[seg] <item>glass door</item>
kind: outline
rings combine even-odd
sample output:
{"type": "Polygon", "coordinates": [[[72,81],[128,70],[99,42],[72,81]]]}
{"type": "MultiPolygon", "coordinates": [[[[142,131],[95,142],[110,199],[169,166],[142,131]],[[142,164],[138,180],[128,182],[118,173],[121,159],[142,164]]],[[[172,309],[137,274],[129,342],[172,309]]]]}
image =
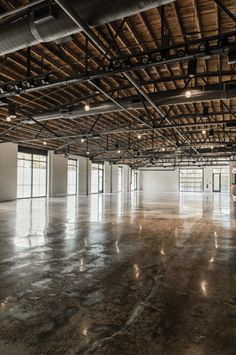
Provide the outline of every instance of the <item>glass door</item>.
{"type": "Polygon", "coordinates": [[[221,174],[219,173],[213,173],[213,192],[221,192],[221,174]]]}

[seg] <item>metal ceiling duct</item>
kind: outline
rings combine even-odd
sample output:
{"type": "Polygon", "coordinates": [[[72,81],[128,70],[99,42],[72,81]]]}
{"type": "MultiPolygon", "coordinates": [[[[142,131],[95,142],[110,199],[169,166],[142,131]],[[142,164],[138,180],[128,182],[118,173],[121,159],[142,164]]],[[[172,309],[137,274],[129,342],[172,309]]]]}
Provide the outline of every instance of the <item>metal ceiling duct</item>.
{"type": "MultiPolygon", "coordinates": [[[[192,95],[189,99],[185,97],[185,91],[180,89],[163,92],[153,93],[148,95],[153,102],[160,107],[173,105],[184,104],[216,100],[222,100],[236,98],[236,87],[225,85],[223,87],[219,84],[214,84],[210,85],[207,85],[203,87],[196,87],[191,89],[192,95]]],[[[64,109],[50,111],[32,116],[35,120],[42,121],[63,118],[72,118],[96,115],[122,111],[121,107],[110,101],[105,101],[92,105],[91,103],[89,112],[85,111],[83,105],[79,105],[64,109]]],[[[127,98],[117,100],[120,105],[127,109],[143,109],[143,103],[139,96],[134,96],[127,98]]],[[[146,105],[149,107],[150,105],[147,101],[146,105]]],[[[30,120],[25,122],[34,123],[30,120]]]]}
{"type": "MultiPolygon", "coordinates": [[[[77,25],[67,15],[61,8],[57,7],[49,16],[45,16],[45,19],[36,20],[33,12],[30,16],[23,17],[11,24],[0,24],[0,55],[4,55],[44,42],[48,42],[55,41],[73,34],[79,32],[77,25]]],[[[100,25],[138,13],[173,2],[174,0],[99,0],[87,0],[85,1],[71,0],[70,4],[73,8],[88,25],[92,27],[100,25]]]]}

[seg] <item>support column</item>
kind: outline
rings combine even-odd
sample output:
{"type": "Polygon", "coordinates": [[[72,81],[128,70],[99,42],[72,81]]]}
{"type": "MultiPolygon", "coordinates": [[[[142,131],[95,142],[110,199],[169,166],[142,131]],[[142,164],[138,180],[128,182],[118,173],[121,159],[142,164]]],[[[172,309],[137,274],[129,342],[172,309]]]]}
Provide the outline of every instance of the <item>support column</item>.
{"type": "Polygon", "coordinates": [[[51,197],[63,196],[67,195],[67,170],[68,166],[67,162],[67,158],[65,158],[63,154],[56,154],[52,151],[51,150],[48,154],[49,170],[48,168],[49,176],[49,180],[48,178],[49,185],[49,189],[48,189],[50,198],[51,197]]]}
{"type": "Polygon", "coordinates": [[[3,201],[15,200],[17,197],[17,161],[18,145],[11,143],[2,143],[0,146],[0,202],[3,201]]]}

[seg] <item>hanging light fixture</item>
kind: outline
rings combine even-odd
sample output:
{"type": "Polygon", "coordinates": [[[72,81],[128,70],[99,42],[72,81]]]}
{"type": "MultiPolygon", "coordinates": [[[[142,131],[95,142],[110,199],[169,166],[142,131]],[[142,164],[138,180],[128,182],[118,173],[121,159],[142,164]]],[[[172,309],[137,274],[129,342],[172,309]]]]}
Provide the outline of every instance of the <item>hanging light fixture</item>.
{"type": "Polygon", "coordinates": [[[89,102],[87,102],[84,107],[84,109],[87,113],[90,109],[90,107],[89,102]]]}
{"type": "Polygon", "coordinates": [[[186,92],[185,90],[185,96],[186,98],[190,98],[192,95],[192,94],[191,90],[187,90],[186,92]]]}
{"type": "Polygon", "coordinates": [[[47,142],[45,141],[43,141],[43,145],[46,146],[47,144],[47,142]]]}
{"type": "Polygon", "coordinates": [[[119,154],[122,152],[118,149],[117,152],[119,154]]]}
{"type": "Polygon", "coordinates": [[[202,131],[203,136],[204,135],[206,134],[206,130],[204,128],[202,131]]]}
{"type": "Polygon", "coordinates": [[[196,74],[197,68],[197,60],[195,59],[191,59],[190,61],[189,59],[188,66],[188,77],[190,78],[194,78],[196,74]]]}
{"type": "Polygon", "coordinates": [[[14,107],[9,106],[8,111],[8,116],[6,117],[6,121],[9,122],[13,119],[14,119],[18,116],[16,116],[16,111],[14,107]]]}
{"type": "Polygon", "coordinates": [[[203,109],[202,119],[205,120],[209,119],[208,118],[209,112],[209,108],[205,106],[203,109]]]}
{"type": "Polygon", "coordinates": [[[82,136],[81,141],[82,144],[83,142],[84,144],[85,140],[82,136]]]}
{"type": "Polygon", "coordinates": [[[141,134],[138,134],[137,137],[139,139],[141,139],[141,134]]]}

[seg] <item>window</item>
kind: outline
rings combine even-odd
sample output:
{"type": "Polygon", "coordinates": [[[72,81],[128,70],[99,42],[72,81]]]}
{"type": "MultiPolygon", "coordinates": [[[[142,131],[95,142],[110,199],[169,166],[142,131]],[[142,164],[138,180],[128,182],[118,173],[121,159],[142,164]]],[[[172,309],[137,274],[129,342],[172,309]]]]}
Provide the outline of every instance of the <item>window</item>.
{"type": "Polygon", "coordinates": [[[203,190],[203,170],[201,169],[180,169],[180,173],[179,188],[181,192],[202,192],[203,190]]]}
{"type": "Polygon", "coordinates": [[[47,156],[43,155],[20,152],[18,152],[18,159],[17,182],[17,198],[45,197],[47,189],[47,156]]]}
{"type": "Polygon", "coordinates": [[[131,191],[137,190],[137,170],[132,170],[131,181],[131,191]]]}
{"type": "Polygon", "coordinates": [[[123,169],[122,167],[118,167],[118,192],[122,192],[122,181],[123,173],[123,169]]]}
{"type": "Polygon", "coordinates": [[[77,191],[77,160],[73,159],[68,159],[68,186],[67,193],[70,195],[75,195],[77,191]]]}
{"type": "Polygon", "coordinates": [[[102,193],[103,191],[103,180],[104,172],[103,165],[101,164],[92,164],[91,167],[91,193],[102,193]]]}

